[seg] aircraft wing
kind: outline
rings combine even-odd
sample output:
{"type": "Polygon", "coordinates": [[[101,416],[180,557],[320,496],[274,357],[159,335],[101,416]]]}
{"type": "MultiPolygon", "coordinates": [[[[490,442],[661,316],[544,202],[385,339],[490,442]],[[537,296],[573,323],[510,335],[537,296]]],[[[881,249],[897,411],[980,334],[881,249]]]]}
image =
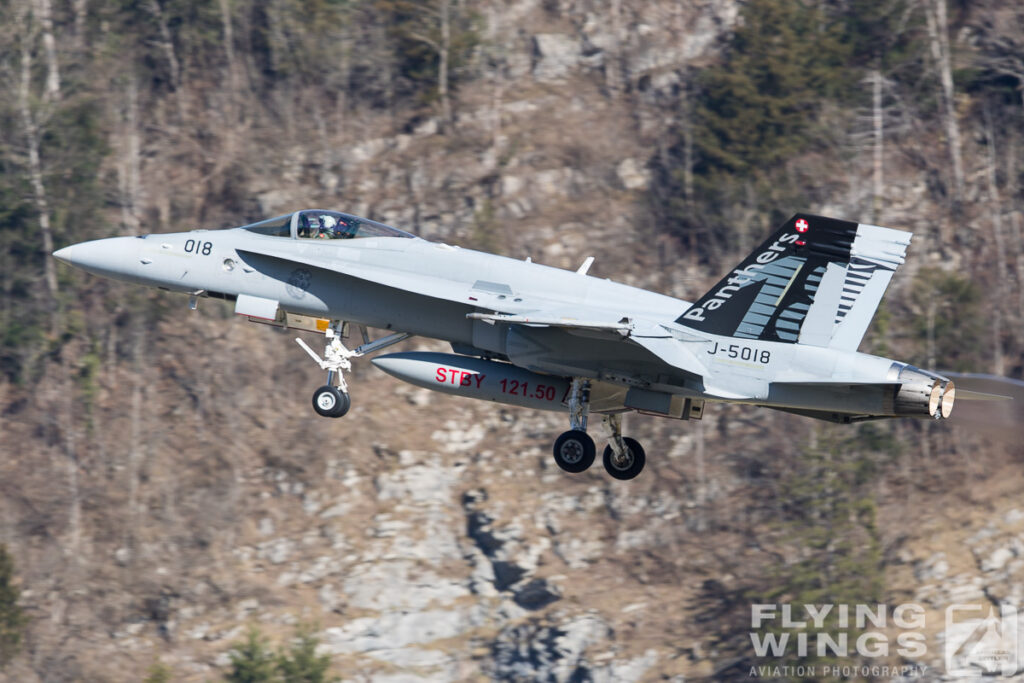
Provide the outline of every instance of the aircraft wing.
{"type": "MultiPolygon", "coordinates": [[[[504,291],[498,291],[493,284],[484,282],[469,284],[442,277],[387,268],[354,260],[340,260],[309,254],[288,254],[250,249],[238,249],[240,256],[255,263],[264,260],[297,264],[331,271],[386,286],[482,309],[488,312],[470,312],[467,317],[489,323],[503,323],[537,327],[555,327],[600,333],[607,333],[622,337],[641,333],[635,321],[623,313],[604,308],[575,304],[569,307],[563,300],[531,294],[522,301],[504,291]]],[[[655,336],[669,337],[669,333],[660,327],[655,336]]]]}
{"type": "Polygon", "coordinates": [[[284,255],[270,251],[259,251],[250,248],[237,250],[240,256],[257,263],[261,260],[292,263],[327,270],[382,285],[440,299],[471,305],[478,305],[494,310],[507,313],[522,313],[537,306],[523,307],[510,299],[499,299],[493,292],[477,291],[461,283],[446,278],[385,268],[352,260],[337,260],[309,254],[292,254],[284,255]]]}

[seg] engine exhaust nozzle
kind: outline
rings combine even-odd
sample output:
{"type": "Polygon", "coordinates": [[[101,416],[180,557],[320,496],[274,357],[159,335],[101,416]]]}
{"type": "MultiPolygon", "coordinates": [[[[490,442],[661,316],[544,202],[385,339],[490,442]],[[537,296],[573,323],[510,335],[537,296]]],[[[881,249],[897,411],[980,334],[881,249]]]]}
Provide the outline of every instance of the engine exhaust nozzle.
{"type": "Polygon", "coordinates": [[[893,399],[893,414],[898,416],[917,417],[931,417],[939,420],[948,417],[951,413],[955,396],[955,388],[951,380],[931,372],[907,365],[900,370],[898,378],[901,383],[896,389],[893,399]]]}
{"type": "Polygon", "coordinates": [[[941,406],[941,414],[942,418],[948,418],[952,411],[956,392],[954,383],[951,379],[945,386],[942,393],[941,406]]]}

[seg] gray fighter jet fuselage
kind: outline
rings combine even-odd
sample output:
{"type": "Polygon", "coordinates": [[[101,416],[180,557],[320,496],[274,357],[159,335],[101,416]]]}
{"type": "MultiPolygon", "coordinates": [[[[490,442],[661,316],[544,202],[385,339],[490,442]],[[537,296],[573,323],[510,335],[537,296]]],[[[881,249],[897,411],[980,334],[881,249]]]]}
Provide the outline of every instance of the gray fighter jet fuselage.
{"type": "Polygon", "coordinates": [[[344,375],[352,359],[414,335],[448,341],[455,354],[405,352],[376,357],[375,366],[419,386],[481,399],[569,412],[572,429],[555,441],[554,458],[562,469],[581,472],[595,460],[595,445],[586,432],[588,412],[602,413],[610,435],[603,462],[610,475],[630,479],[644,467],[645,455],[639,443],[620,434],[620,415],[630,410],[679,419],[700,419],[705,401],[750,403],[837,422],[905,416],[942,419],[952,411],[955,387],[946,377],[856,350],[890,279],[902,261],[911,234],[891,229],[802,214],[793,217],[714,288],[694,303],[586,275],[591,260],[575,272],[429,241],[375,222],[335,211],[305,210],[234,229],[109,238],[64,247],[54,257],[94,274],[173,291],[235,301],[235,312],[252,320],[326,334],[324,358],[297,340],[328,374],[328,383],[314,394],[314,409],[323,416],[340,417],[350,406],[344,375]],[[341,340],[351,325],[362,329],[365,344],[350,351],[341,340]],[[370,342],[366,327],[392,331],[389,336],[370,342]]]}

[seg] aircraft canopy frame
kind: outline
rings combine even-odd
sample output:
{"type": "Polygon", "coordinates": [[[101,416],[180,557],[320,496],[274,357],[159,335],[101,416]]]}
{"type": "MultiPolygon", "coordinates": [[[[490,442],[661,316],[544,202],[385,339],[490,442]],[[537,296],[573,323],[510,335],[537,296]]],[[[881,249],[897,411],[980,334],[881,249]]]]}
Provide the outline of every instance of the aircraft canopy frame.
{"type": "Polygon", "coordinates": [[[238,228],[263,235],[296,239],[311,239],[328,240],[381,237],[415,238],[412,234],[378,222],[338,211],[317,209],[308,209],[278,216],[244,226],[238,228]]]}

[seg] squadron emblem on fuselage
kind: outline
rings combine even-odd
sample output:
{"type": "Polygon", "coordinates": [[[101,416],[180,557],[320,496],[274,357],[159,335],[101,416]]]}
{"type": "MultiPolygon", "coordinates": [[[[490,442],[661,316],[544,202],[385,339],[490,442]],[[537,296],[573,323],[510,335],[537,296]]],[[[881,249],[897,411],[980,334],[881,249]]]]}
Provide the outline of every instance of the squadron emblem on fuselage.
{"type": "Polygon", "coordinates": [[[312,277],[311,271],[302,267],[291,272],[287,282],[286,289],[289,295],[297,299],[303,298],[311,285],[312,277]]]}

